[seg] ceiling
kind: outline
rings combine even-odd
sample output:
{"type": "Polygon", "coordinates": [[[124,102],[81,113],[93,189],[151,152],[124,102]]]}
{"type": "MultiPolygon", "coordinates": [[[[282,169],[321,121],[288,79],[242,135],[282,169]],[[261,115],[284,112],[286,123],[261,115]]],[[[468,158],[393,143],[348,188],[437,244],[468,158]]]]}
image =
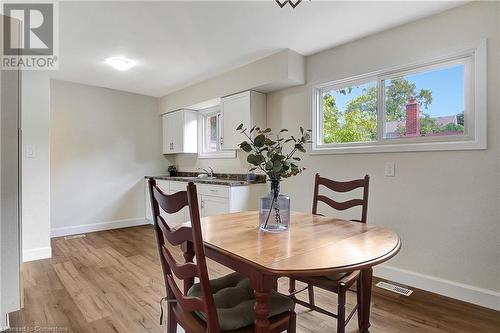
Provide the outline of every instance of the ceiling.
{"type": "Polygon", "coordinates": [[[110,88],[158,97],[266,56],[287,47],[306,56],[358,38],[457,6],[463,3],[442,1],[404,2],[331,2],[316,0],[304,1],[295,9],[278,7],[274,0],[247,2],[242,1],[124,2],[60,2],[59,13],[60,69],[51,73],[53,78],[110,88]],[[105,57],[124,56],[137,62],[137,66],[126,72],[116,71],[104,62],[105,57]]]}

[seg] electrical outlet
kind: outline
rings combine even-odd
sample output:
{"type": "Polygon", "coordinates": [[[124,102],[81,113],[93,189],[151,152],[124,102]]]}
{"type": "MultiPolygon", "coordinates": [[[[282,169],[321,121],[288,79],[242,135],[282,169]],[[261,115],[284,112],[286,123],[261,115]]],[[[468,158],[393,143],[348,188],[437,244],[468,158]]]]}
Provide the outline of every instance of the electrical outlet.
{"type": "Polygon", "coordinates": [[[25,152],[26,158],[36,158],[37,152],[37,147],[34,145],[28,145],[26,146],[26,150],[25,152]]]}
{"type": "Polygon", "coordinates": [[[395,175],[395,162],[386,162],[385,167],[385,176],[388,177],[394,177],[395,175]]]}

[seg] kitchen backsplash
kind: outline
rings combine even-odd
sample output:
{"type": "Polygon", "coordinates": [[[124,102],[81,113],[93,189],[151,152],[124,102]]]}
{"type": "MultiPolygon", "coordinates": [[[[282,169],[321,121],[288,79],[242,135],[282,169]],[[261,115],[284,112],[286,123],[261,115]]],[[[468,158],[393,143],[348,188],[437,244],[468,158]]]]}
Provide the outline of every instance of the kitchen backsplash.
{"type": "Polygon", "coordinates": [[[215,173],[242,174],[246,174],[249,168],[249,164],[246,161],[246,154],[239,153],[236,158],[228,159],[201,159],[195,154],[179,154],[175,156],[169,156],[167,159],[170,163],[175,165],[179,171],[200,173],[199,168],[206,168],[209,166],[213,168],[215,173]]]}

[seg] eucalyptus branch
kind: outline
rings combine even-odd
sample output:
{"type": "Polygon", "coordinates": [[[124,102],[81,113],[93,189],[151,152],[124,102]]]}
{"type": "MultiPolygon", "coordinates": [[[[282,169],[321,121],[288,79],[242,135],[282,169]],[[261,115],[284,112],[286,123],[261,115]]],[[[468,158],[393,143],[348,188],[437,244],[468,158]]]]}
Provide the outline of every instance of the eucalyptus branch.
{"type": "Polygon", "coordinates": [[[289,130],[283,129],[276,134],[272,134],[271,128],[261,129],[254,126],[249,131],[240,124],[237,129],[242,134],[246,137],[248,141],[244,141],[239,144],[240,148],[249,154],[247,158],[248,163],[253,165],[252,169],[258,169],[267,174],[269,178],[285,178],[296,175],[305,169],[298,166],[296,161],[300,161],[300,159],[294,157],[292,162],[292,157],[296,154],[297,150],[301,152],[305,152],[304,144],[309,142],[309,130],[305,131],[301,126],[300,130],[302,135],[299,139],[292,136],[286,139],[280,134],[289,130]],[[284,153],[285,147],[287,142],[293,142],[294,145],[288,153],[284,153]],[[257,134],[252,138],[252,132],[255,130],[257,134]]]}

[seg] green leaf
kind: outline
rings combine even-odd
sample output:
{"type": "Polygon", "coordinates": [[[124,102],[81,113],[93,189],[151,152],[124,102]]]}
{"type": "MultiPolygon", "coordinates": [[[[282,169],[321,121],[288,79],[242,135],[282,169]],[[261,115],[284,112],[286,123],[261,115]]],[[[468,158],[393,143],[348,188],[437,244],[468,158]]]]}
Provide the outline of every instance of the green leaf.
{"type": "Polygon", "coordinates": [[[300,127],[300,131],[303,135],[304,131],[304,130],[302,126],[300,127]]]}
{"type": "Polygon", "coordinates": [[[267,128],[263,131],[261,132],[263,133],[270,133],[272,131],[271,128],[267,128]]]}
{"type": "Polygon", "coordinates": [[[301,152],[304,152],[302,153],[306,152],[304,148],[301,144],[295,144],[295,148],[301,152]]]}
{"type": "Polygon", "coordinates": [[[297,161],[301,161],[302,160],[298,157],[293,157],[293,160],[297,161]]]}
{"type": "Polygon", "coordinates": [[[258,167],[253,167],[248,170],[250,172],[254,171],[258,169],[258,167]]]}
{"type": "Polygon", "coordinates": [[[281,129],[279,133],[286,132],[288,132],[288,129],[282,129],[282,131],[281,129]]]}
{"type": "Polygon", "coordinates": [[[256,126],[253,126],[250,130],[249,134],[250,132],[250,134],[255,130],[256,126]]]}
{"type": "Polygon", "coordinates": [[[252,146],[249,144],[247,144],[243,146],[242,145],[241,149],[246,152],[248,153],[248,152],[252,151],[252,146]]]}
{"type": "Polygon", "coordinates": [[[259,165],[264,161],[264,157],[261,155],[249,154],[247,158],[247,162],[254,165],[258,166],[259,165]]]}
{"type": "Polygon", "coordinates": [[[282,170],[283,164],[281,161],[282,160],[277,160],[275,161],[274,161],[272,170],[275,172],[280,172],[282,170]]]}
{"type": "Polygon", "coordinates": [[[265,145],[270,146],[274,145],[276,142],[271,140],[272,139],[266,138],[265,141],[265,145]]]}
{"type": "Polygon", "coordinates": [[[243,123],[242,123],[239,125],[238,126],[236,129],[237,130],[241,130],[243,127],[243,123]]]}
{"type": "Polygon", "coordinates": [[[269,170],[273,169],[273,165],[274,165],[272,161],[267,161],[265,165],[265,169],[268,170],[269,170]]]}
{"type": "Polygon", "coordinates": [[[265,135],[261,134],[260,134],[254,138],[254,145],[257,147],[262,147],[265,143],[266,138],[265,135]]]}

